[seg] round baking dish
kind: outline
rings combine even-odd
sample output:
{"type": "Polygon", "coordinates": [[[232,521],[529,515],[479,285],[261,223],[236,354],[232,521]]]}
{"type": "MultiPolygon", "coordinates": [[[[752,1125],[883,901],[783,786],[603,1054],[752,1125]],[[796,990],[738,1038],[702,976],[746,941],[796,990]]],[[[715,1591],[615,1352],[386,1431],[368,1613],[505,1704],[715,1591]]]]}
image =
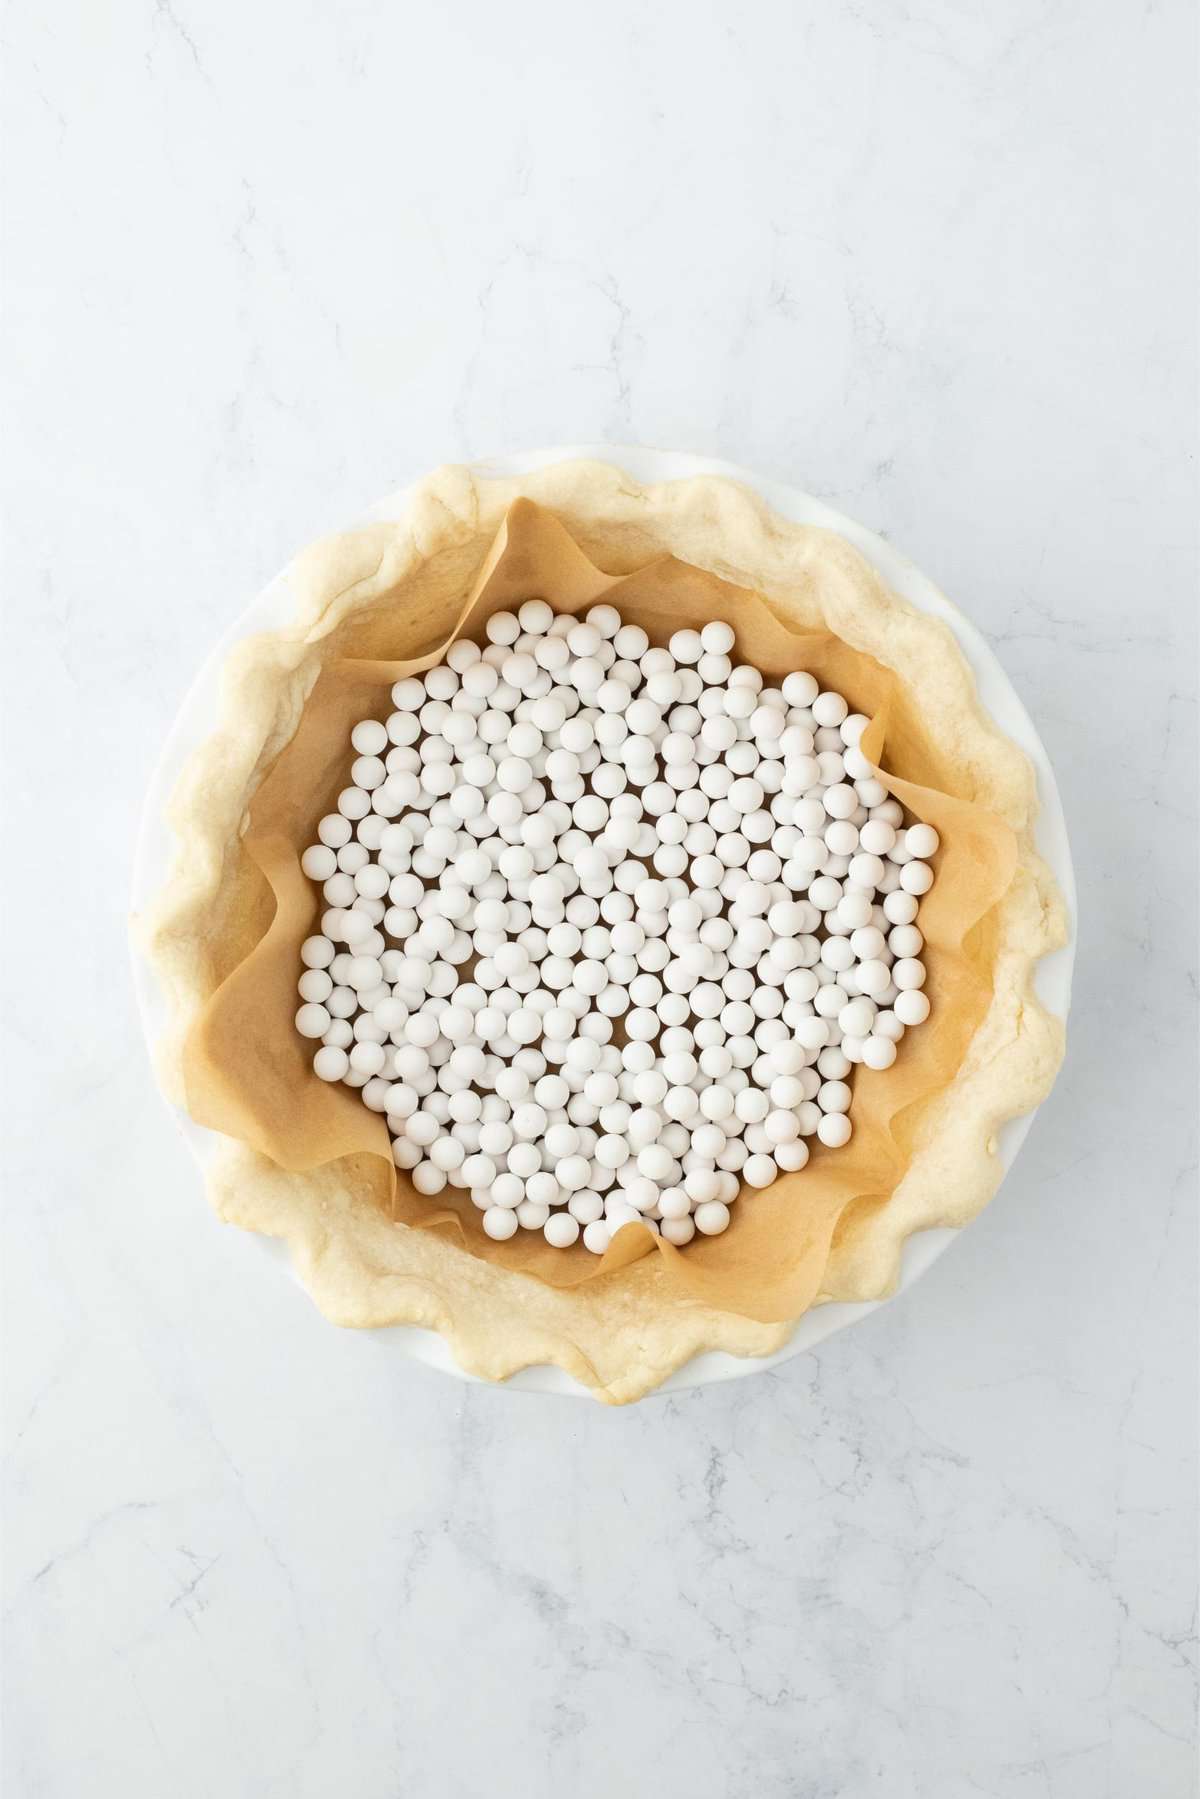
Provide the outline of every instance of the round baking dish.
{"type": "MultiPolygon", "coordinates": [[[[982,634],[905,557],[883,539],[804,492],[715,459],[632,447],[580,446],[534,450],[492,458],[471,466],[479,477],[515,477],[555,462],[585,458],[608,462],[646,483],[717,474],[750,487],[786,519],[835,531],[858,550],[889,587],[913,607],[941,618],[953,631],[973,671],[981,702],[995,722],[1028,755],[1036,771],[1040,807],[1035,831],[1036,847],[1054,874],[1066,902],[1071,929],[1067,946],[1040,960],[1036,973],[1036,991],[1047,1009],[1066,1020],[1074,958],[1076,893],[1066,826],[1050,760],[1024,708],[982,634]]],[[[168,797],[188,757],[215,728],[220,667],[232,646],[245,636],[285,625],[293,608],[286,568],[249,605],[214,649],[191,687],[168,734],[146,796],[135,860],[132,901],[134,913],[142,911],[166,879],[172,844],[164,816],[168,797]]],[[[767,1357],[740,1358],[720,1350],[702,1353],[667,1378],[656,1391],[666,1393],[753,1373],[810,1348],[891,1299],[856,1304],[832,1303],[816,1306],[799,1319],[786,1345],[767,1357]]],[[[432,1330],[397,1325],[381,1333],[400,1352],[462,1379],[476,1380],[457,1365],[445,1341],[432,1330]]],[[[904,1245],[896,1295],[912,1287],[959,1233],[951,1228],[915,1233],[904,1245]]],[[[151,1044],[166,1030],[166,1004],[144,959],[135,955],[135,981],[144,1031],[151,1044]]],[[[545,1365],[518,1371],[504,1385],[518,1390],[588,1397],[588,1390],[559,1368],[545,1365]]],[[[1032,1111],[1007,1122],[999,1132],[999,1157],[1007,1176],[1034,1118],[1032,1111]]],[[[179,1108],[172,1108],[180,1129],[202,1165],[211,1154],[217,1139],[179,1108]]],[[[405,510],[409,491],[402,488],[370,508],[358,523],[398,518],[405,510]]],[[[247,1233],[247,1240],[281,1269],[288,1269],[286,1249],[275,1240],[247,1233]]]]}

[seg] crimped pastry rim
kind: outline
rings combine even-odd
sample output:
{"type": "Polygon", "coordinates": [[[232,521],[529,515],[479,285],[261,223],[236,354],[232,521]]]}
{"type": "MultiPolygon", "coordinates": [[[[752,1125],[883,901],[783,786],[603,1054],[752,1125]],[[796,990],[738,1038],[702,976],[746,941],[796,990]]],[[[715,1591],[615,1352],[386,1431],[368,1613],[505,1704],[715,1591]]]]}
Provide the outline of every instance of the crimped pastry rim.
{"type": "MultiPolygon", "coordinates": [[[[424,521],[421,529],[428,533],[430,517],[454,516],[455,508],[478,506],[481,496],[499,505],[502,491],[510,498],[521,491],[560,512],[580,503],[581,489],[621,496],[622,500],[648,506],[651,519],[668,494],[673,503],[682,500],[680,483],[648,489],[624,474],[613,460],[602,463],[553,463],[513,481],[477,480],[470,471],[459,469],[440,470],[414,490],[410,502],[424,521]]],[[[345,1269],[336,1271],[337,1292],[330,1292],[319,1248],[315,1250],[311,1232],[288,1233],[302,1275],[325,1311],[346,1323],[376,1324],[394,1321],[405,1314],[420,1322],[431,1322],[429,1306],[410,1299],[402,1304],[397,1298],[380,1306],[378,1296],[347,1307],[344,1286],[345,1269]]],[[[578,1354],[551,1354],[549,1359],[583,1376],[597,1396],[611,1400],[630,1399],[658,1384],[667,1363],[674,1368],[703,1347],[704,1331],[685,1331],[671,1351],[641,1369],[615,1373],[598,1370],[578,1354]]],[[[1042,1018],[1047,1032],[1041,1081],[1009,1078],[995,1087],[994,1119],[1035,1106],[1052,1077],[1061,1048],[1061,1030],[1029,992],[1024,999],[1030,1018],[1042,1018]]],[[[1059,897],[1030,845],[1030,869],[1043,889],[1041,928],[1026,930],[1024,981],[1038,956],[1064,941],[1064,914],[1059,897]]],[[[730,503],[747,530],[766,527],[774,516],[756,495],[731,489],[726,476],[684,482],[690,490],[691,513],[703,512],[716,497],[730,503]]],[[[457,1333],[454,1347],[469,1368],[491,1378],[502,1377],[516,1367],[530,1367],[534,1357],[512,1344],[500,1358],[489,1352],[495,1345],[472,1345],[457,1333]]],[[[720,1347],[740,1356],[789,1353],[779,1345],[791,1336],[791,1326],[752,1326],[735,1342],[715,1324],[711,1325],[720,1347]]],[[[178,879],[172,881],[157,907],[140,923],[139,935],[159,973],[164,972],[164,931],[168,937],[172,910],[179,905],[178,879]]],[[[230,1170],[227,1144],[217,1158],[218,1168],[210,1180],[210,1191],[223,1214],[247,1223],[230,1191],[246,1174],[230,1170]]],[[[689,503],[677,505],[673,526],[683,529],[684,539],[670,538],[669,547],[686,560],[705,561],[687,542],[689,503]]],[[[990,720],[981,717],[976,721],[1003,746],[1005,758],[1024,757],[996,731],[990,720]]],[[[892,1280],[876,1280],[875,1291],[853,1290],[843,1296],[857,1300],[876,1298],[889,1290],[892,1280]]],[[[952,1221],[963,1222],[991,1195],[989,1191],[952,1221]]],[[[787,534],[809,530],[776,518],[773,523],[787,534]]],[[[275,633],[276,639],[298,640],[295,627],[275,633]]],[[[915,1221],[900,1235],[927,1227],[929,1221],[915,1221]]],[[[954,653],[966,669],[966,660],[957,644],[954,653]]],[[[386,502],[375,514],[391,510],[395,502],[386,502]]],[[[533,1350],[548,1348],[540,1336],[533,1350]]],[[[1029,817],[1020,821],[1023,831],[1028,829],[1029,817]]],[[[628,452],[629,461],[645,452],[628,452]]],[[[1028,791],[1032,795],[1032,771],[1028,791]]],[[[1069,883],[1069,859],[1065,872],[1069,883]]]]}

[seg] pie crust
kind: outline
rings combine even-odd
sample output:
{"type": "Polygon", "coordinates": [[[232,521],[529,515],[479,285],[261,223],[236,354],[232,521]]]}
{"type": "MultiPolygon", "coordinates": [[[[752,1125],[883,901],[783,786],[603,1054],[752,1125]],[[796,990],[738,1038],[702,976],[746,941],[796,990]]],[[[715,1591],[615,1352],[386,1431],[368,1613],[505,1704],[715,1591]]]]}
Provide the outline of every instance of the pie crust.
{"type": "MultiPolygon", "coordinates": [[[[369,629],[401,592],[406,610],[428,613],[432,649],[470,588],[512,502],[523,496],[552,511],[599,568],[623,575],[666,553],[759,595],[800,629],[829,630],[919,690],[942,749],[955,763],[964,795],[1007,822],[1017,841],[1016,872],[989,916],[993,942],[992,997],[949,1084],[923,1112],[906,1172],[885,1200],[849,1206],[834,1234],[816,1301],[879,1299],[895,1287],[902,1243],[914,1230],[966,1224],[992,1196],[1001,1174],[995,1133],[1003,1120],[1034,1108],[1049,1090],[1063,1054],[1063,1026],[1033,994],[1036,959],[1067,941],[1066,907],[1031,838],[1037,795],[1032,765],[983,713],[968,666],[949,627],[892,595],[851,547],[833,533],[788,523],[736,482],[709,476],[645,487],[609,464],[581,461],[555,465],[513,480],[480,480],[462,466],[439,469],[417,488],[401,521],[364,527],[314,545],[289,570],[297,610],[290,626],[241,641],[226,660],[218,731],[189,760],[167,812],[178,845],[166,887],[134,927],[167,999],[171,1025],[157,1052],[160,1077],[170,1098],[185,1105],[182,1045],[209,998],[270,922],[261,883],[239,847],[249,801],[299,722],[304,703],[348,620],[369,629]]],[[[465,1370],[497,1381],[530,1364],[556,1363],[609,1404],[637,1400],[701,1350],[761,1357],[784,1344],[795,1320],[761,1321],[680,1295],[655,1254],[583,1286],[561,1288],[474,1256],[436,1230],[411,1229],[363,1199],[363,1157],[352,1156],[306,1171],[285,1170],[237,1139],[222,1137],[206,1178],[210,1200],[223,1220],[287,1241],[297,1272],[325,1316],[344,1326],[421,1325],[440,1331],[465,1370]]]]}

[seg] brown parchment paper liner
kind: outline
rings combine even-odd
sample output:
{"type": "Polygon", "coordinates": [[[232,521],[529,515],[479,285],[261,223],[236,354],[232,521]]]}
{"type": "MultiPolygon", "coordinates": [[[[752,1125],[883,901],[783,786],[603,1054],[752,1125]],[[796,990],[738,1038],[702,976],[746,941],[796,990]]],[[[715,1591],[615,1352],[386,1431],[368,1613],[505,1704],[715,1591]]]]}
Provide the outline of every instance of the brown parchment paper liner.
{"type": "Polygon", "coordinates": [[[1031,959],[1061,938],[1061,909],[1027,840],[1033,783],[1027,761],[981,718],[958,647],[942,625],[901,605],[838,538],[785,525],[730,482],[695,481],[643,490],[601,465],[563,465],[521,485],[551,487],[557,517],[500,483],[469,483],[472,505],[439,519],[448,486],[461,488],[464,470],[432,478],[415,506],[417,528],[371,527],[316,548],[295,571],[303,605],[297,630],[253,641],[234,662],[226,739],[212,747],[201,776],[250,805],[236,822],[185,781],[175,812],[207,859],[175,880],[175,896],[147,931],[157,961],[181,966],[169,937],[191,914],[190,992],[166,1060],[193,1117],[231,1139],[211,1185],[225,1216],[288,1236],[319,1303],[346,1323],[435,1322],[468,1366],[497,1375],[538,1359],[556,1360],[611,1399],[634,1397],[703,1345],[760,1353],[817,1297],[861,1297],[887,1289],[904,1235],[921,1224],[962,1221],[984,1202],[995,1182],[991,1137],[998,1120],[1037,1101],[1058,1064],[1059,1033],[1028,991],[1031,959]],[[318,1081],[293,1026],[299,943],[314,927],[320,904],[297,859],[346,780],[350,724],[389,712],[392,681],[437,662],[454,635],[478,636],[489,613],[535,595],[574,613],[605,597],[659,642],[680,626],[726,617],[738,628],[738,656],[774,678],[803,666],[874,718],[864,745],[891,791],[942,834],[937,883],[921,906],[932,1018],[904,1041],[893,1069],[855,1071],[852,1144],[739,1199],[730,1231],[677,1250],[628,1225],[604,1257],[552,1250],[536,1232],[493,1244],[465,1194],[431,1203],[392,1165],[386,1125],[350,1091],[318,1081]],[[203,949],[194,940],[199,892],[183,897],[189,884],[203,888],[213,925],[203,949]]]}

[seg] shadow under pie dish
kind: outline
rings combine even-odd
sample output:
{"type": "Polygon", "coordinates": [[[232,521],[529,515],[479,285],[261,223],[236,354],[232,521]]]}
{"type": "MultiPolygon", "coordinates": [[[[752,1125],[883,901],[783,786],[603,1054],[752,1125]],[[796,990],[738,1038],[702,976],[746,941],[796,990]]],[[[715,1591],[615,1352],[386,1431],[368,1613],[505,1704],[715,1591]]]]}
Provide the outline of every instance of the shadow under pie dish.
{"type": "Polygon", "coordinates": [[[287,1240],[302,1278],[326,1314],[347,1325],[424,1324],[442,1331],[463,1366],[492,1379],[534,1363],[555,1363],[608,1401],[637,1398],[692,1355],[709,1347],[759,1357],[784,1342],[795,1319],[817,1300],[869,1300],[891,1289],[901,1244],[911,1231],[967,1221],[989,1197],[1000,1174],[993,1139],[1000,1120],[1033,1107],[1049,1087],[1061,1053],[1061,1028],[1032,995],[1033,963],[1064,939],[1063,905],[1032,846],[1033,769],[980,711],[969,670],[947,626],[899,602],[846,543],[828,532],[788,523],[735,483],[705,477],[644,487],[609,464],[576,461],[502,481],[445,469],[414,491],[402,520],[368,526],[314,547],[291,570],[295,622],[237,646],[226,663],[221,730],[195,753],[169,809],[179,848],[171,878],[140,930],[174,1013],[160,1059],[167,1092],[223,1138],[208,1184],[222,1217],[287,1240]],[[298,859],[348,778],[350,724],[387,713],[392,682],[438,662],[454,636],[481,638],[487,613],[537,597],[577,614],[604,600],[661,645],[677,630],[723,617],[737,629],[737,657],[774,682],[801,668],[874,720],[863,742],[907,812],[938,827],[937,883],[921,907],[933,1014],[889,1069],[855,1071],[852,1144],[737,1200],[727,1232],[677,1249],[627,1225],[601,1258],[520,1236],[491,1242],[465,1195],[420,1196],[390,1160],[387,1126],[352,1094],[318,1081],[293,1025],[298,954],[321,905],[298,859]]]}

